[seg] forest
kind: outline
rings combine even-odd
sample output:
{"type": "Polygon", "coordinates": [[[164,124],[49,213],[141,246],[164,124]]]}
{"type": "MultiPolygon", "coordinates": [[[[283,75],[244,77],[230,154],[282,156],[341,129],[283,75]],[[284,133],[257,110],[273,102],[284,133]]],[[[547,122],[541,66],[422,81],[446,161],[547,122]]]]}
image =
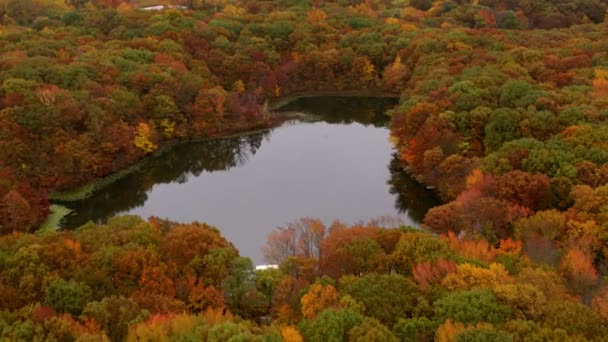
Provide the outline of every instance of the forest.
{"type": "Polygon", "coordinates": [[[89,0],[0,0],[0,339],[34,341],[166,341],[602,341],[608,332],[608,69],[607,0],[266,0],[181,0],[162,10],[141,10],[159,1],[89,0]],[[354,92],[400,96],[399,104],[391,110],[391,139],[403,166],[420,182],[435,190],[443,203],[427,212],[421,229],[401,226],[385,218],[348,226],[337,219],[330,225],[304,217],[269,235],[263,255],[279,269],[259,270],[220,234],[222,227],[126,216],[59,231],[39,230],[51,212],[51,203],[63,193],[114,174],[178,142],[217,138],[276,126],[283,120],[270,109],[271,101],[304,93],[354,92]]]}

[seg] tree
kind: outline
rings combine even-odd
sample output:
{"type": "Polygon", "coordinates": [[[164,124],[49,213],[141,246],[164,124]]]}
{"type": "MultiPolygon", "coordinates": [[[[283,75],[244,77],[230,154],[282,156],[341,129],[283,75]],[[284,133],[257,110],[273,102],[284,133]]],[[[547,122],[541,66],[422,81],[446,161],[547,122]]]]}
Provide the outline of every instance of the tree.
{"type": "Polygon", "coordinates": [[[230,248],[229,243],[221,236],[217,228],[204,224],[198,223],[194,223],[189,225],[177,225],[171,228],[165,236],[160,247],[168,262],[174,263],[179,270],[184,270],[185,266],[192,262],[196,257],[203,258],[207,256],[212,250],[224,248],[230,248]]]}
{"type": "Polygon", "coordinates": [[[231,272],[225,280],[224,286],[224,290],[226,297],[226,303],[231,310],[233,312],[244,317],[249,317],[255,314],[260,308],[262,304],[256,290],[253,276],[254,272],[253,264],[249,258],[237,257],[232,261],[231,272]]]}
{"type": "Polygon", "coordinates": [[[314,319],[318,313],[326,309],[339,307],[339,297],[335,288],[331,285],[314,284],[306,294],[301,299],[302,314],[305,319],[314,319]]]}
{"type": "Polygon", "coordinates": [[[92,300],[92,290],[88,285],[73,281],[67,281],[60,278],[49,284],[45,291],[45,304],[50,306],[60,312],[70,313],[74,315],[79,315],[85,307],[88,302],[92,300]]]}
{"type": "Polygon", "coordinates": [[[141,122],[137,127],[136,134],[134,140],[135,146],[141,150],[146,154],[148,154],[156,150],[159,147],[151,141],[152,132],[148,124],[141,122]]]}
{"type": "Polygon", "coordinates": [[[424,233],[403,233],[392,255],[393,262],[397,271],[403,274],[411,274],[415,265],[425,261],[432,261],[439,258],[447,258],[451,253],[447,244],[440,239],[424,233]]]}
{"type": "Polygon", "coordinates": [[[484,144],[487,150],[491,152],[496,150],[502,146],[505,143],[520,137],[519,126],[519,113],[513,110],[501,108],[494,111],[490,117],[487,125],[485,128],[485,135],[484,144]]]}
{"type": "Polygon", "coordinates": [[[605,319],[608,317],[608,288],[604,285],[596,292],[592,300],[591,307],[592,305],[593,310],[605,319]]]}
{"type": "Polygon", "coordinates": [[[498,197],[511,202],[531,209],[535,211],[548,208],[553,203],[553,197],[550,182],[550,178],[545,175],[539,174],[531,174],[521,171],[513,171],[495,178],[496,190],[498,197]]]}
{"type": "Polygon", "coordinates": [[[78,9],[83,7],[91,0],[65,0],[65,3],[68,5],[78,9]]]}
{"type": "Polygon", "coordinates": [[[593,340],[605,335],[608,327],[603,319],[588,307],[578,302],[566,301],[552,301],[545,307],[544,322],[545,324],[556,329],[564,329],[569,335],[581,335],[589,339],[593,340]]]}
{"type": "Polygon", "coordinates": [[[435,335],[435,341],[440,342],[456,342],[457,335],[461,332],[465,331],[466,329],[465,325],[460,322],[454,322],[448,319],[440,325],[437,329],[435,335]]]}
{"type": "Polygon", "coordinates": [[[424,218],[424,225],[434,232],[439,233],[454,232],[458,233],[468,228],[469,228],[468,216],[460,202],[457,201],[453,201],[447,204],[434,207],[428,211],[424,218]]]}
{"type": "Polygon", "coordinates": [[[284,275],[280,270],[271,268],[264,270],[257,270],[255,274],[255,285],[261,299],[265,304],[263,309],[267,315],[271,315],[273,301],[275,296],[277,292],[278,285],[279,285],[284,275]]]}
{"type": "Polygon", "coordinates": [[[492,263],[489,268],[484,268],[465,263],[457,266],[457,270],[456,273],[449,274],[442,280],[442,285],[452,291],[459,290],[468,290],[476,288],[481,288],[490,289],[494,288],[500,284],[506,283],[510,281],[510,277],[503,265],[492,263]]]}
{"type": "Polygon", "coordinates": [[[497,25],[498,28],[503,29],[520,29],[521,25],[520,21],[515,12],[511,10],[508,10],[498,16],[497,25]]]}
{"type": "Polygon", "coordinates": [[[428,261],[416,264],[412,270],[413,277],[423,291],[425,291],[432,285],[438,284],[447,275],[456,272],[457,267],[455,261],[447,260],[440,258],[435,261],[428,261]]]}
{"type": "Polygon", "coordinates": [[[303,342],[303,340],[300,334],[297,329],[291,326],[286,326],[281,329],[281,338],[286,342],[303,342]]]}
{"type": "Polygon", "coordinates": [[[543,261],[548,263],[552,263],[556,262],[556,244],[558,239],[566,235],[566,221],[565,217],[562,213],[555,210],[537,212],[535,215],[525,218],[521,218],[514,223],[515,237],[524,241],[524,248],[528,255],[535,261],[543,261]],[[542,243],[545,240],[546,244],[542,243]]]}
{"type": "Polygon", "coordinates": [[[7,233],[14,231],[29,231],[35,223],[35,219],[31,215],[33,210],[27,200],[22,197],[20,193],[14,190],[11,190],[0,199],[0,213],[4,216],[0,218],[0,232],[7,233]]]}
{"type": "Polygon", "coordinates": [[[465,257],[477,259],[490,263],[493,262],[498,252],[497,249],[486,240],[482,238],[476,238],[470,239],[464,238],[460,238],[454,233],[450,231],[446,234],[441,235],[441,239],[447,243],[452,250],[465,257]]]}
{"type": "Polygon", "coordinates": [[[431,308],[416,285],[411,281],[400,275],[386,275],[370,274],[362,277],[343,277],[340,281],[339,287],[341,292],[350,296],[365,306],[365,315],[377,319],[385,325],[392,326],[397,322],[399,318],[406,318],[420,315],[431,308]]]}
{"type": "Polygon", "coordinates": [[[587,254],[576,248],[571,248],[561,260],[559,268],[562,274],[567,281],[571,288],[575,290],[577,294],[585,295],[589,295],[589,291],[597,284],[598,278],[598,273],[594,266],[591,258],[587,254]]]}
{"type": "Polygon", "coordinates": [[[400,319],[394,327],[393,330],[394,334],[402,341],[411,342],[430,342],[434,341],[435,330],[437,330],[438,325],[436,322],[432,321],[425,317],[416,317],[418,318],[400,319]]]}
{"type": "Polygon", "coordinates": [[[106,334],[112,342],[123,341],[126,339],[131,324],[140,322],[146,318],[148,313],[144,310],[141,310],[135,301],[119,296],[107,297],[100,301],[92,302],[87,304],[83,311],[83,316],[93,317],[97,323],[100,324],[106,334]]]}
{"type": "Polygon", "coordinates": [[[539,91],[533,86],[526,81],[518,80],[512,80],[503,85],[500,90],[500,104],[505,107],[515,108],[519,107],[524,108],[531,104],[533,104],[540,95],[539,91]]]}
{"type": "Polygon", "coordinates": [[[598,96],[605,96],[608,92],[608,69],[604,68],[599,68],[595,69],[595,77],[593,81],[593,85],[596,90],[596,92],[598,96]]]}
{"type": "Polygon", "coordinates": [[[509,304],[513,310],[513,317],[517,319],[522,319],[537,320],[542,316],[544,307],[547,301],[547,299],[543,293],[537,288],[529,284],[499,284],[493,287],[493,291],[497,298],[503,302],[509,304]]]}
{"type": "Polygon", "coordinates": [[[430,0],[412,0],[411,2],[410,0],[410,5],[415,8],[420,10],[425,11],[429,10],[432,6],[432,1],[430,0]]]}
{"type": "Polygon", "coordinates": [[[285,276],[280,281],[276,288],[272,304],[272,316],[283,322],[295,322],[299,316],[300,308],[299,310],[300,301],[301,303],[299,294],[308,284],[289,276],[285,276]]]}
{"type": "Polygon", "coordinates": [[[125,340],[130,342],[135,341],[160,339],[161,340],[173,340],[177,339],[196,340],[203,340],[213,338],[210,336],[217,334],[218,330],[224,332],[226,340],[235,335],[249,331],[245,327],[232,323],[227,327],[224,321],[220,321],[212,327],[215,328],[213,332],[209,323],[206,322],[204,318],[183,313],[181,314],[163,314],[153,315],[145,321],[131,326],[128,336],[125,340]]]}
{"type": "Polygon", "coordinates": [[[172,97],[165,95],[159,95],[154,97],[153,103],[154,103],[152,110],[153,114],[153,118],[157,128],[159,128],[163,135],[167,138],[172,138],[175,131],[175,124],[183,122],[185,119],[172,97]]]}
{"type": "Polygon", "coordinates": [[[352,228],[330,229],[330,233],[325,237],[321,243],[321,249],[322,253],[319,263],[319,267],[321,272],[337,279],[346,274],[359,274],[372,271],[381,260],[376,259],[381,257],[381,253],[374,253],[381,250],[380,246],[374,241],[379,229],[374,227],[369,228],[357,227],[352,228]]]}
{"type": "Polygon", "coordinates": [[[372,342],[376,341],[397,342],[398,340],[394,334],[385,326],[377,320],[372,318],[366,317],[360,324],[355,326],[349,330],[348,335],[348,340],[355,342],[372,342]]]}
{"type": "Polygon", "coordinates": [[[322,312],[313,320],[304,320],[299,324],[299,328],[305,341],[318,341],[341,342],[347,339],[348,333],[352,328],[358,325],[363,321],[363,317],[359,314],[348,310],[339,310],[329,309],[322,312]]]}
{"type": "Polygon", "coordinates": [[[498,330],[489,328],[473,328],[471,329],[467,329],[461,332],[456,335],[456,341],[459,342],[481,341],[496,342],[510,342],[514,340],[511,335],[503,331],[498,330]]]}
{"type": "Polygon", "coordinates": [[[208,308],[217,309],[225,309],[224,297],[224,293],[220,290],[216,289],[213,285],[205,286],[200,280],[194,287],[190,289],[188,296],[189,307],[191,311],[198,312],[205,312],[208,308]]]}
{"type": "Polygon", "coordinates": [[[266,262],[278,264],[289,257],[295,257],[297,254],[297,237],[295,227],[289,227],[272,232],[268,235],[266,245],[262,249],[266,262]]]}
{"type": "Polygon", "coordinates": [[[315,258],[319,259],[321,252],[321,242],[325,234],[325,227],[320,220],[309,218],[302,218],[291,223],[269,234],[266,245],[262,249],[263,254],[268,262],[279,264],[284,260],[290,257],[315,258]]]}
{"type": "Polygon", "coordinates": [[[197,135],[216,134],[223,129],[225,122],[225,109],[228,93],[221,87],[215,87],[210,89],[201,88],[195,99],[193,106],[193,123],[195,132],[197,135]]]}
{"type": "Polygon", "coordinates": [[[541,268],[529,268],[529,267],[521,270],[517,276],[517,283],[531,285],[538,289],[544,294],[547,299],[566,300],[572,300],[572,296],[570,294],[568,289],[565,285],[564,280],[561,276],[554,271],[550,270],[544,270],[541,268]]]}
{"type": "Polygon", "coordinates": [[[229,275],[232,261],[237,257],[237,252],[231,245],[230,247],[220,248],[212,248],[202,259],[197,255],[190,261],[189,265],[195,269],[197,276],[201,277],[205,284],[221,287],[225,278],[229,275]],[[199,270],[199,265],[202,266],[199,270]]]}
{"type": "Polygon", "coordinates": [[[382,79],[387,86],[391,88],[395,88],[399,89],[401,85],[408,77],[410,72],[408,68],[402,62],[401,57],[397,55],[393,63],[386,67],[382,75],[382,79]]]}
{"type": "Polygon", "coordinates": [[[467,324],[475,324],[481,322],[486,322],[494,324],[503,323],[509,319],[512,314],[511,308],[499,302],[490,289],[474,289],[465,291],[452,292],[434,302],[433,306],[435,310],[436,318],[440,323],[448,319],[467,324]]]}

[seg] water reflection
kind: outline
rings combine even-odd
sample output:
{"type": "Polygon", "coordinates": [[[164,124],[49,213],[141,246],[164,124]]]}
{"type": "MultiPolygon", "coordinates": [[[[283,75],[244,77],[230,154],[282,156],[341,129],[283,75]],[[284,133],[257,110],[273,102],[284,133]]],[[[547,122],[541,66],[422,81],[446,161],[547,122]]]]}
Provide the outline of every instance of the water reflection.
{"type": "Polygon", "coordinates": [[[117,214],[126,212],[144,205],[148,199],[148,193],[155,185],[176,183],[185,185],[191,177],[198,177],[204,172],[226,171],[245,164],[258,150],[270,132],[265,132],[241,137],[210,141],[191,143],[179,145],[167,151],[157,158],[149,160],[139,171],[122,179],[108,187],[98,192],[86,200],[67,204],[75,212],[63,221],[62,226],[69,228],[78,227],[88,222],[89,220],[100,223],[117,214]]]}
{"type": "Polygon", "coordinates": [[[395,195],[395,207],[402,213],[407,213],[412,220],[417,223],[421,223],[427,211],[440,203],[438,197],[432,192],[426,189],[424,185],[418,182],[412,177],[404,171],[402,163],[399,160],[397,154],[394,154],[389,165],[390,177],[387,183],[390,187],[390,193],[395,195]]]}
{"type": "Polygon", "coordinates": [[[64,223],[65,227],[77,227],[89,221],[102,222],[113,215],[128,213],[144,216],[158,216],[184,222],[199,220],[219,227],[224,235],[239,248],[242,254],[253,258],[255,262],[262,262],[259,250],[264,243],[266,235],[277,227],[304,216],[317,217],[329,224],[334,218],[350,223],[382,216],[394,216],[409,224],[419,224],[428,209],[437,204],[435,197],[403,171],[388,140],[387,118],[384,113],[396,103],[392,99],[333,98],[304,98],[285,106],[282,110],[308,112],[321,117],[322,121],[313,123],[297,122],[282,126],[267,132],[243,137],[180,145],[150,161],[138,172],[132,174],[84,201],[67,204],[76,211],[64,223]]]}
{"type": "Polygon", "coordinates": [[[315,115],[321,117],[326,123],[341,124],[349,124],[357,122],[366,125],[372,125],[376,127],[385,127],[388,123],[386,113],[389,109],[393,108],[396,103],[396,99],[383,99],[363,97],[309,97],[300,99],[282,107],[280,111],[296,111],[315,115]]]}

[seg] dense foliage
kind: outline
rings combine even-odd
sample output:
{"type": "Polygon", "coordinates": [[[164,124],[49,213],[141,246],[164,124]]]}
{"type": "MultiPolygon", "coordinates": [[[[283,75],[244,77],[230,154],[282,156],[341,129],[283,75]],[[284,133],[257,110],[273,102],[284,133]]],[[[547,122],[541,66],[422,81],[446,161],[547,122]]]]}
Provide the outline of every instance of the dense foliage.
{"type": "Polygon", "coordinates": [[[0,233],[9,234],[0,239],[0,336],[9,340],[148,339],[333,341],[352,340],[411,341],[530,340],[597,340],[607,334],[608,288],[603,279],[608,271],[608,51],[604,22],[607,0],[495,0],[293,1],[192,0],[172,2],[183,7],[152,11],[136,9],[158,2],[109,0],[0,0],[0,233]],[[203,224],[186,225],[129,217],[117,218],[102,226],[86,225],[76,231],[33,235],[15,232],[33,232],[50,213],[47,193],[72,188],[118,171],[178,140],[212,138],[268,127],[279,121],[268,109],[268,100],[305,92],[338,92],[343,91],[401,94],[401,102],[392,112],[392,135],[400,160],[418,180],[435,189],[446,203],[429,211],[423,225],[438,235],[404,229],[387,229],[388,222],[346,227],[338,222],[328,228],[316,220],[304,219],[270,235],[264,252],[269,261],[282,265],[279,270],[258,271],[213,229],[203,224]]]}
{"type": "Polygon", "coordinates": [[[268,257],[281,262],[278,269],[255,270],[249,259],[240,257],[232,245],[222,238],[216,229],[200,223],[179,224],[153,219],[147,222],[137,217],[126,216],[112,219],[105,225],[88,224],[75,231],[34,235],[16,233],[0,238],[0,337],[10,340],[158,340],[165,338],[177,340],[342,341],[427,341],[463,341],[498,336],[503,340],[597,340],[608,334],[607,286],[592,293],[587,289],[597,278],[590,261],[581,253],[565,256],[557,269],[535,263],[524,253],[521,242],[507,239],[495,247],[484,240],[462,240],[452,234],[437,236],[411,228],[382,228],[390,222],[380,221],[350,227],[335,221],[329,228],[315,219],[301,219],[270,235],[266,252],[268,257]]]}

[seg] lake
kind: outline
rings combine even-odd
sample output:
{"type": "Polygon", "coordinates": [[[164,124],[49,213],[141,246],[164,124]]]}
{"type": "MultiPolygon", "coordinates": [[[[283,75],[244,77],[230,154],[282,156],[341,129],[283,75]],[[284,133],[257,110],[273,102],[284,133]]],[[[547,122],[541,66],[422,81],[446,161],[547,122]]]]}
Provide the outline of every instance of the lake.
{"type": "Polygon", "coordinates": [[[319,218],[327,224],[337,219],[346,223],[354,223],[384,216],[399,218],[406,224],[419,225],[427,210],[439,203],[434,194],[412,179],[403,170],[389,141],[388,118],[385,113],[397,103],[394,99],[347,97],[316,97],[299,99],[281,108],[280,111],[299,112],[315,115],[318,121],[293,120],[266,132],[242,137],[179,145],[145,165],[141,171],[131,174],[85,200],[67,204],[75,212],[64,220],[63,227],[77,227],[89,221],[102,222],[115,215],[134,214],[144,217],[155,216],[181,222],[200,221],[218,227],[224,236],[236,246],[242,255],[252,258],[254,264],[264,264],[261,249],[270,231],[303,217],[319,218]]]}

